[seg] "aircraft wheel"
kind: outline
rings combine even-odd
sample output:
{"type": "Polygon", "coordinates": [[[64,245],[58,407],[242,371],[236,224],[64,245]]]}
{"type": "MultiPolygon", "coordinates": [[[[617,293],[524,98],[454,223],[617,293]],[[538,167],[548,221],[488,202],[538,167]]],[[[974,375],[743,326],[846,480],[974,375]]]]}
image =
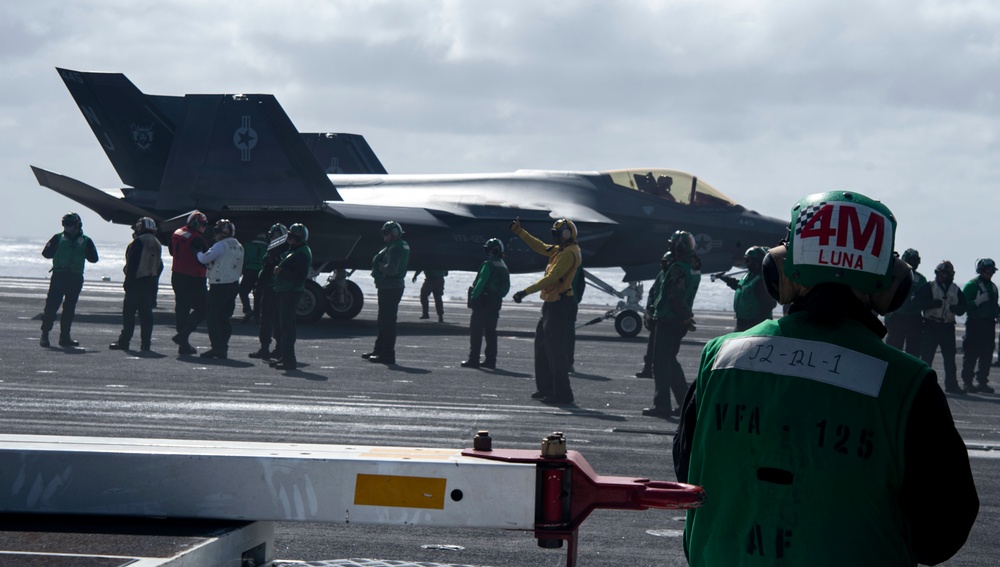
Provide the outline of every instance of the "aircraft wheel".
{"type": "Polygon", "coordinates": [[[302,323],[312,323],[318,321],[323,315],[325,311],[327,302],[324,290],[319,284],[312,280],[307,279],[305,283],[305,290],[302,294],[296,309],[296,314],[297,322],[302,323]]]}
{"type": "Polygon", "coordinates": [[[346,286],[345,293],[341,294],[332,286],[325,289],[326,297],[327,301],[326,312],[330,317],[336,320],[347,320],[352,319],[358,315],[361,311],[364,303],[364,296],[360,287],[354,281],[346,280],[346,286]]]}
{"type": "Polygon", "coordinates": [[[630,338],[637,336],[642,328],[643,324],[641,316],[635,312],[630,310],[626,310],[618,314],[615,319],[615,330],[621,337],[630,338]]]}

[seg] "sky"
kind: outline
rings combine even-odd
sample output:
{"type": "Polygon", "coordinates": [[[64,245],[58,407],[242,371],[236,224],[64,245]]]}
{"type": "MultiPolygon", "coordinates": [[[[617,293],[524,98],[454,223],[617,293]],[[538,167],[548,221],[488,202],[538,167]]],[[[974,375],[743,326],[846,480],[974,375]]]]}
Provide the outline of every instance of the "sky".
{"type": "Polygon", "coordinates": [[[464,173],[513,171],[517,169],[596,170],[657,167],[690,171],[749,208],[785,220],[798,198],[826,190],[853,190],[883,201],[898,219],[896,250],[919,249],[926,276],[942,258],[954,261],[959,282],[974,276],[975,259],[1000,255],[1000,4],[991,0],[765,0],[577,1],[337,0],[255,1],[36,0],[0,3],[0,169],[5,197],[0,213],[0,237],[46,239],[57,231],[62,213],[80,211],[86,231],[97,240],[127,241],[131,232],[36,184],[29,164],[67,175],[114,193],[123,185],[54,69],[125,73],[146,94],[274,93],[298,130],[362,133],[390,173],[464,173]]]}

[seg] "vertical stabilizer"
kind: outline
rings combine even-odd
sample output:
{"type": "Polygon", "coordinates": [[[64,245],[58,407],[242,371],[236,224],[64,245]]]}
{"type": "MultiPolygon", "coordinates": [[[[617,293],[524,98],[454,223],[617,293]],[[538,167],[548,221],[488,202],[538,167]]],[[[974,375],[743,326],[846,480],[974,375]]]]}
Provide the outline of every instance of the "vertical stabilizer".
{"type": "MultiPolygon", "coordinates": [[[[161,211],[216,210],[246,208],[319,208],[326,200],[342,200],[310,147],[273,96],[259,94],[162,96],[144,94],[123,75],[57,69],[123,182],[134,189],[124,189],[126,196],[161,211]]],[[[335,150],[354,168],[382,168],[361,136],[341,135],[346,137],[335,146],[324,143],[314,144],[328,161],[335,150]]]]}
{"type": "Polygon", "coordinates": [[[158,107],[154,101],[147,97],[122,74],[80,72],[56,68],[60,75],[123,182],[127,185],[143,190],[157,190],[160,186],[174,136],[175,125],[158,107]]]}

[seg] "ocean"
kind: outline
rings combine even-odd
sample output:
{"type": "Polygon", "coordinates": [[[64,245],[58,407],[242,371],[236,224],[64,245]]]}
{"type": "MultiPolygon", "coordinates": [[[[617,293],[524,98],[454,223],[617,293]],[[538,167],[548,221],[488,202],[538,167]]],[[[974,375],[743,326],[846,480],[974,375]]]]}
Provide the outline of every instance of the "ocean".
{"type": "MultiPolygon", "coordinates": [[[[40,255],[46,241],[0,237],[0,276],[48,279],[51,261],[40,255]]],[[[85,280],[119,282],[123,281],[124,254],[128,241],[95,241],[100,258],[97,264],[86,264],[85,280]]],[[[702,279],[694,305],[695,310],[732,311],[733,292],[722,282],[712,282],[706,274],[702,279]]],[[[476,273],[452,271],[446,279],[445,298],[451,301],[465,301],[467,289],[473,284],[476,273]]],[[[619,299],[588,285],[582,303],[586,305],[614,307],[619,299]]],[[[587,270],[616,289],[621,290],[627,287],[622,281],[623,271],[617,268],[598,268],[587,270]]],[[[374,283],[367,271],[358,270],[350,278],[362,288],[368,302],[375,298],[374,283]]],[[[511,276],[511,291],[522,289],[537,280],[541,273],[531,274],[515,274],[511,276]]],[[[407,277],[407,286],[404,297],[418,298],[423,276],[419,276],[416,283],[409,282],[413,272],[407,277]]],[[[164,249],[165,276],[161,277],[161,293],[169,288],[170,255],[164,249]]],[[[525,299],[525,303],[540,302],[537,293],[525,299]]],[[[315,279],[320,284],[326,284],[327,274],[322,274],[315,279]]],[[[648,291],[651,281],[643,282],[644,294],[648,291]]]]}

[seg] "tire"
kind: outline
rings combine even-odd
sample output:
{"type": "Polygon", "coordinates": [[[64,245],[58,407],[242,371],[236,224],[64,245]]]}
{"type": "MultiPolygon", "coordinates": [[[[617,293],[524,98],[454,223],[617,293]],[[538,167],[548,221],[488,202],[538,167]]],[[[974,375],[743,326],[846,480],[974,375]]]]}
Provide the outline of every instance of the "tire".
{"type": "Polygon", "coordinates": [[[615,330],[622,338],[632,338],[637,336],[643,327],[642,317],[634,311],[627,310],[618,314],[615,319],[615,330]]]}
{"type": "Polygon", "coordinates": [[[313,323],[319,320],[323,315],[326,309],[327,300],[323,289],[319,284],[312,280],[307,279],[305,283],[305,290],[302,294],[296,310],[297,323],[313,323]]]}
{"type": "Polygon", "coordinates": [[[346,293],[344,294],[343,301],[339,301],[338,294],[331,283],[324,291],[326,295],[326,312],[332,319],[339,320],[347,320],[352,319],[358,315],[361,311],[364,303],[364,295],[360,287],[354,281],[346,280],[346,293]]]}

